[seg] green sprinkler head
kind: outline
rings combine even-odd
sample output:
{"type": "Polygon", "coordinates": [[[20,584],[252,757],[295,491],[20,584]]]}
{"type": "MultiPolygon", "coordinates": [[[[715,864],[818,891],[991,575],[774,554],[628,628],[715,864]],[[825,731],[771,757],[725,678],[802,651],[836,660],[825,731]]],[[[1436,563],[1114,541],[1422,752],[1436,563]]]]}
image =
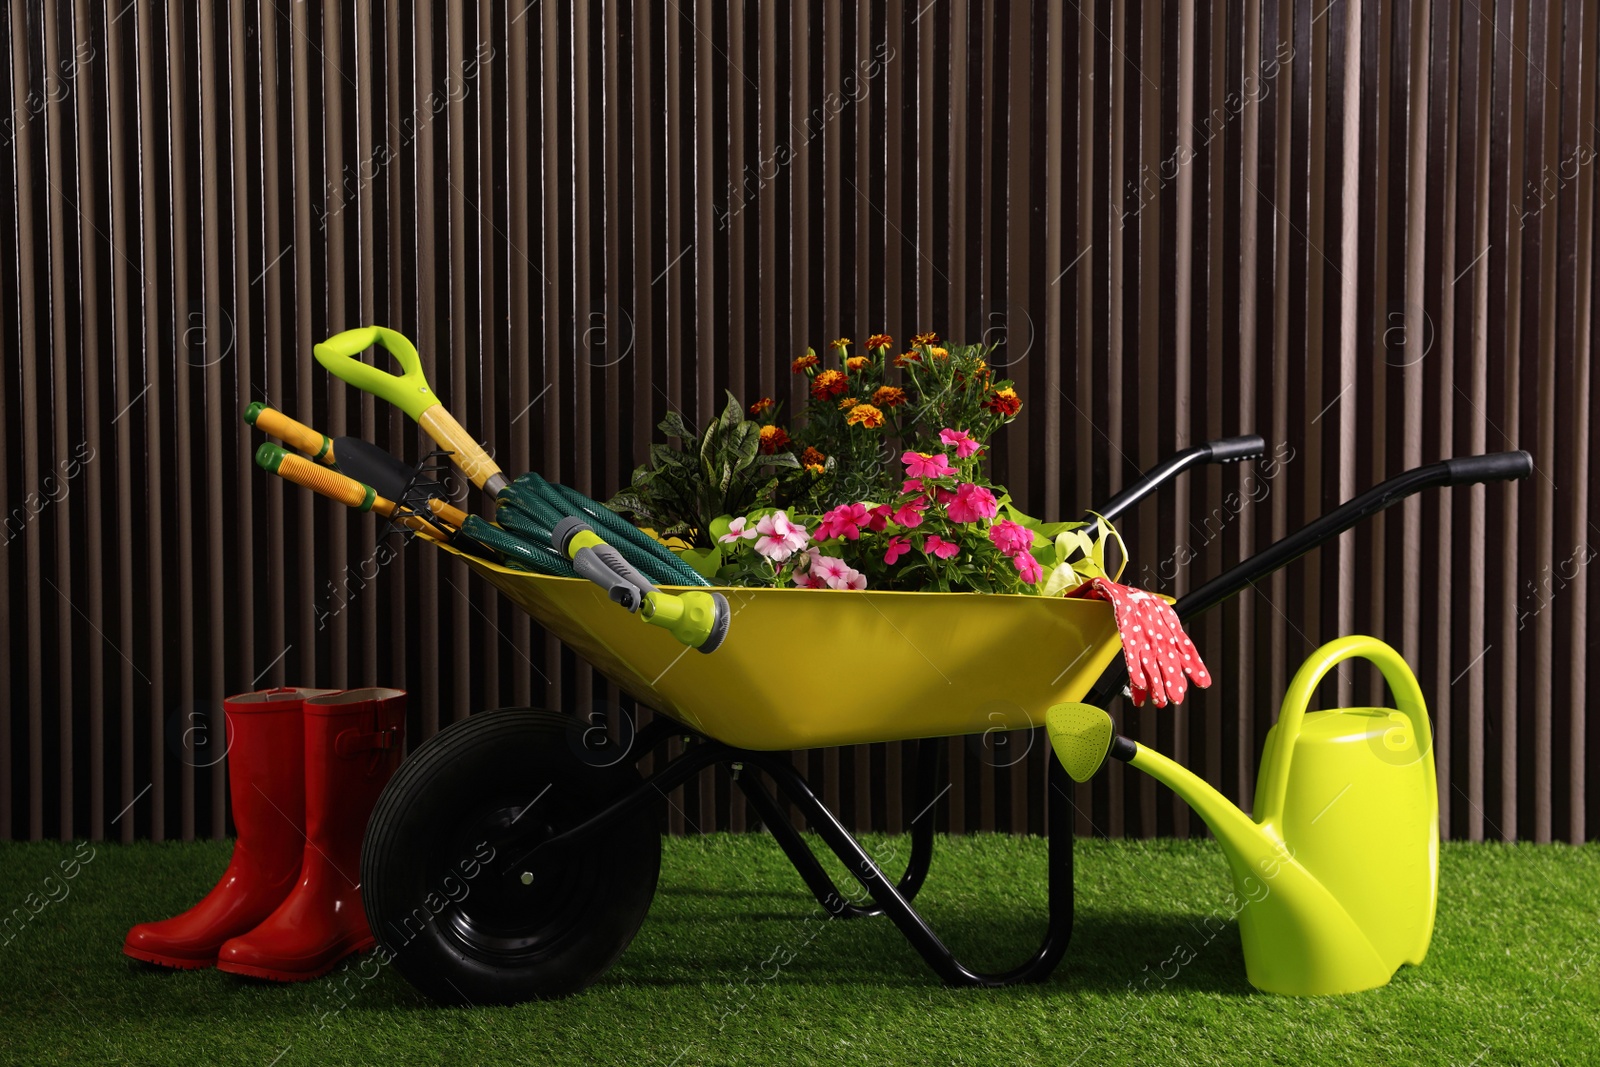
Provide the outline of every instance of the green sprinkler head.
{"type": "Polygon", "coordinates": [[[1110,753],[1115,735],[1111,717],[1102,709],[1084,703],[1061,703],[1047,709],[1046,723],[1053,750],[1072,779],[1080,783],[1089,781],[1104,763],[1110,753]]]}
{"type": "Polygon", "coordinates": [[[572,561],[576,573],[605,589],[609,598],[631,612],[638,612],[647,623],[668,630],[678,641],[707,655],[718,648],[728,633],[732,612],[723,594],[692,591],[674,594],[657,588],[612,546],[599,537],[587,523],[575,516],[562,519],[552,531],[552,546],[572,561]]]}
{"type": "Polygon", "coordinates": [[[668,593],[658,589],[645,596],[642,613],[647,622],[668,630],[681,643],[707,654],[718,648],[728,633],[731,613],[727,600],[722,594],[713,592],[689,591],[678,594],[668,593]]]}

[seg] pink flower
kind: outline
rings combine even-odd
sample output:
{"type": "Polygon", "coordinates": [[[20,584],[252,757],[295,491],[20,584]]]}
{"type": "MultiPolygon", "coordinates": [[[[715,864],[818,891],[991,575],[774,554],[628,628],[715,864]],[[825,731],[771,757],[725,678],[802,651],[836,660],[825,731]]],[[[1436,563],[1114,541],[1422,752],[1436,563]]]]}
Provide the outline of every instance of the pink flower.
{"type": "Polygon", "coordinates": [[[885,563],[891,565],[911,550],[910,540],[904,536],[894,535],[889,538],[886,545],[887,549],[884,558],[885,563]]]}
{"type": "Polygon", "coordinates": [[[800,552],[796,557],[796,562],[791,577],[794,583],[801,588],[826,588],[826,582],[820,577],[809,572],[813,562],[821,556],[820,551],[814,547],[800,552]]]}
{"type": "Polygon", "coordinates": [[[742,516],[732,519],[729,525],[729,531],[717,539],[723,543],[733,543],[743,539],[752,539],[758,536],[757,529],[746,529],[747,517],[742,516]]]}
{"type": "Polygon", "coordinates": [[[895,509],[891,516],[892,521],[903,527],[912,528],[921,524],[922,520],[922,512],[926,510],[928,505],[925,497],[916,497],[895,509]]]}
{"type": "Polygon", "coordinates": [[[1030,551],[1019,551],[1011,557],[1013,563],[1017,568],[1023,581],[1029,584],[1035,584],[1043,578],[1043,568],[1030,551]]]}
{"type": "Polygon", "coordinates": [[[958,458],[966,458],[977,452],[980,447],[979,443],[972,437],[968,431],[946,428],[941,431],[939,436],[942,443],[956,446],[956,454],[958,458]]]}
{"type": "Polygon", "coordinates": [[[868,510],[862,503],[839,505],[823,515],[815,531],[816,538],[820,541],[842,536],[845,540],[855,540],[859,538],[860,526],[868,523],[868,510]]]}
{"type": "Polygon", "coordinates": [[[868,523],[869,529],[873,532],[883,532],[891,518],[893,514],[893,509],[889,504],[875,506],[870,510],[868,523]]]}
{"type": "Polygon", "coordinates": [[[758,553],[778,563],[784,562],[794,553],[806,545],[809,535],[803,528],[791,522],[784,511],[780,510],[762,517],[757,524],[758,537],[754,546],[758,553]]]}
{"type": "Polygon", "coordinates": [[[903,482],[901,493],[922,492],[924,488],[923,483],[921,479],[908,479],[903,482]]]}
{"type": "Polygon", "coordinates": [[[942,453],[931,455],[913,451],[906,451],[901,458],[906,467],[908,476],[914,478],[940,478],[954,473],[946,456],[942,453]]]}
{"type": "Polygon", "coordinates": [[[953,522],[972,522],[982,518],[991,518],[997,513],[997,503],[993,494],[990,490],[972,483],[962,483],[957,488],[954,499],[946,502],[948,515],[953,522]]]}
{"type": "Polygon", "coordinates": [[[821,589],[827,587],[826,582],[819,578],[813,576],[808,572],[797,570],[792,575],[793,583],[802,588],[821,589]]]}
{"type": "Polygon", "coordinates": [[[930,534],[925,539],[922,549],[927,555],[949,560],[960,552],[960,544],[945,540],[934,534],[930,534]]]}
{"type": "Polygon", "coordinates": [[[934,487],[934,497],[941,506],[947,506],[958,497],[956,492],[938,487],[934,487]]]}
{"type": "Polygon", "coordinates": [[[991,526],[988,536],[1002,554],[1012,556],[1028,550],[1032,544],[1032,533],[1028,528],[1009,520],[1003,520],[991,526]]]}
{"type": "Polygon", "coordinates": [[[864,589],[866,584],[864,575],[850,567],[841,559],[817,554],[813,559],[810,568],[810,577],[819,578],[830,588],[841,590],[857,590],[864,589]]]}

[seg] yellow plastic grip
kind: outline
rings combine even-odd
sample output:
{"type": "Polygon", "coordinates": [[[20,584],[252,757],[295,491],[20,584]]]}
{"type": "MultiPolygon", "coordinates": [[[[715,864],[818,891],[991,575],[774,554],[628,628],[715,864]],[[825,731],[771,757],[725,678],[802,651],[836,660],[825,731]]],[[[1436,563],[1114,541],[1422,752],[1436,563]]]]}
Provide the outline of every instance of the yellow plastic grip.
{"type": "Polygon", "coordinates": [[[371,510],[379,498],[372,488],[346,476],[269,444],[265,444],[257,451],[256,460],[258,465],[288,480],[353,508],[364,511],[371,510]]]}
{"type": "Polygon", "coordinates": [[[292,447],[311,456],[319,462],[331,466],[336,465],[332,440],[325,435],[260,402],[254,402],[246,409],[244,416],[247,421],[269,435],[276,437],[292,447]]]}
{"type": "Polygon", "coordinates": [[[1327,643],[1313,652],[1293,678],[1282,704],[1277,726],[1278,735],[1275,741],[1277,756],[1264,769],[1257,811],[1261,821],[1281,826],[1294,747],[1300,733],[1307,708],[1319,684],[1336,665],[1351,658],[1364,658],[1378,666],[1398,704],[1398,710],[1410,719],[1417,739],[1417,751],[1423,754],[1431,752],[1431,729],[1425,700],[1414,675],[1402,656],[1390,646],[1374,637],[1362,635],[1350,635],[1327,643]]]}

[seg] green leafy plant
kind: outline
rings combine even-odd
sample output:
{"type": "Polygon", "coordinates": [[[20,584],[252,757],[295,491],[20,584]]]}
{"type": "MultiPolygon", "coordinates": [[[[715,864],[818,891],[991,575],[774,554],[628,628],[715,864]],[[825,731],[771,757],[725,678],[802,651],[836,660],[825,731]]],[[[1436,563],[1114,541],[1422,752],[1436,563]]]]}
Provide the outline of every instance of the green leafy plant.
{"type": "Polygon", "coordinates": [[[652,445],[649,462],[634,470],[629,487],[607,501],[607,506],[665,539],[677,538],[699,549],[715,549],[710,525],[718,516],[747,513],[776,503],[784,471],[800,472],[800,460],[782,447],[788,444],[787,434],[779,428],[746,418],[739,400],[728,392],[728,403],[720,417],[698,433],[679,412],[669,412],[657,427],[664,435],[679,442],[652,445]]]}

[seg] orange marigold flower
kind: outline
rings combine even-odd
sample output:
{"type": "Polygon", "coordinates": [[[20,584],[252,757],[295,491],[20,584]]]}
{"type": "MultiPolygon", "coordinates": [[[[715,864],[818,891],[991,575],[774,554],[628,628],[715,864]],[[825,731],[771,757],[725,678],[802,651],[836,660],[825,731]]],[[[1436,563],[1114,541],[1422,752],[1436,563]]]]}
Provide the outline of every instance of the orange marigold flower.
{"type": "Polygon", "coordinates": [[[773,425],[761,426],[759,449],[764,454],[772,454],[791,443],[790,437],[783,428],[773,425]]]}
{"type": "Polygon", "coordinates": [[[818,365],[819,359],[814,352],[808,350],[807,353],[795,359],[792,364],[792,372],[798,374],[818,365]]]}
{"type": "Polygon", "coordinates": [[[823,400],[839,396],[844,393],[848,383],[844,373],[834,369],[826,369],[816,375],[811,388],[812,395],[819,400],[823,400]]]}
{"type": "Polygon", "coordinates": [[[862,371],[870,362],[869,357],[865,356],[854,356],[846,359],[845,364],[848,370],[853,371],[862,371]]]}
{"type": "Polygon", "coordinates": [[[772,398],[768,397],[764,397],[749,406],[749,414],[752,416],[758,416],[772,410],[774,406],[774,402],[772,398]]]}
{"type": "Polygon", "coordinates": [[[839,338],[830,342],[830,347],[842,351],[848,348],[852,342],[850,338],[839,338]]]}
{"type": "Polygon", "coordinates": [[[840,410],[848,410],[860,402],[858,398],[851,396],[847,396],[840,400],[838,405],[840,410]]]}
{"type": "Polygon", "coordinates": [[[865,345],[870,350],[885,349],[892,345],[893,341],[892,336],[885,334],[872,334],[865,345]]]}
{"type": "Polygon", "coordinates": [[[930,332],[915,334],[911,341],[912,347],[917,348],[936,345],[940,341],[940,337],[936,333],[930,332]]]}
{"type": "Polygon", "coordinates": [[[910,351],[896,356],[893,363],[897,367],[903,367],[909,364],[921,362],[921,354],[914,351],[910,351]]]}
{"type": "Polygon", "coordinates": [[[881,428],[884,424],[884,415],[880,409],[870,404],[857,404],[846,417],[847,424],[854,425],[860,425],[869,429],[881,428]]]}
{"type": "Polygon", "coordinates": [[[820,475],[824,473],[826,468],[820,463],[805,463],[805,469],[814,475],[820,475]]]}
{"type": "Polygon", "coordinates": [[[904,390],[898,387],[885,385],[878,388],[873,394],[871,400],[872,404],[881,408],[893,408],[908,402],[904,390]]]}
{"type": "Polygon", "coordinates": [[[826,462],[826,456],[815,447],[807,446],[802,455],[802,463],[809,467],[814,465],[820,467],[826,462]]]}
{"type": "Polygon", "coordinates": [[[995,391],[982,405],[989,410],[1003,416],[1015,415],[1020,410],[1021,402],[1015,390],[1009,387],[995,391]]]}
{"type": "Polygon", "coordinates": [[[948,349],[941,347],[932,347],[931,352],[935,359],[948,360],[949,356],[948,349]]]}

